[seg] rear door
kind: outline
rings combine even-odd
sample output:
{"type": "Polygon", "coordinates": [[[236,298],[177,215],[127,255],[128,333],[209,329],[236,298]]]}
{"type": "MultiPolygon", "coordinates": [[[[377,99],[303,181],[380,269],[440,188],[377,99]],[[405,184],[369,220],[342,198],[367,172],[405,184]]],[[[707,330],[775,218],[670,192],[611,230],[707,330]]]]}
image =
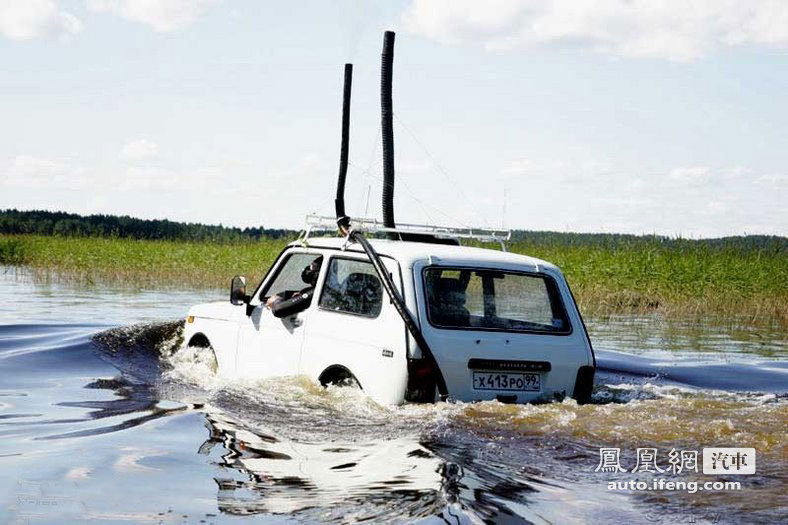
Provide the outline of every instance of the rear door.
{"type": "MultiPolygon", "coordinates": [[[[320,291],[316,296],[317,306],[310,314],[302,355],[302,372],[316,379],[333,366],[343,367],[353,374],[367,394],[378,402],[385,404],[397,404],[403,401],[407,375],[405,326],[388,297],[372,265],[365,256],[344,253],[331,256],[325,264],[326,268],[323,279],[318,284],[320,291]]],[[[391,259],[383,258],[383,262],[391,275],[396,286],[401,290],[402,282],[398,264],[391,259]]]]}
{"type": "Polygon", "coordinates": [[[441,265],[416,264],[414,268],[421,327],[445,378],[450,397],[461,400],[501,399],[520,402],[552,397],[556,394],[571,395],[579,366],[588,364],[588,354],[582,328],[578,323],[571,298],[566,297],[565,283],[559,275],[513,268],[496,268],[462,265],[441,261],[441,265]]]}

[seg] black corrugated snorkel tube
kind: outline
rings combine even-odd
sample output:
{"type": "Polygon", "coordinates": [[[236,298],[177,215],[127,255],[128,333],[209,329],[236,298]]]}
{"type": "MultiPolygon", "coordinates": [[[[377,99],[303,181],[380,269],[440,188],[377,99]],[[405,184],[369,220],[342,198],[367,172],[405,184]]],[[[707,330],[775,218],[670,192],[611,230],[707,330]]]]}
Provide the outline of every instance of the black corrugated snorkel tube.
{"type": "MultiPolygon", "coordinates": [[[[361,232],[352,229],[350,218],[345,214],[344,193],[348,162],[350,121],[349,117],[352,79],[352,65],[346,63],[344,73],[342,132],[339,173],[335,203],[337,222],[341,233],[360,245],[369,258],[388,295],[431,369],[431,373],[441,401],[447,400],[448,392],[445,380],[429,345],[421,332],[417,322],[409,312],[389,273],[375,250],[361,232]]],[[[384,226],[394,228],[393,199],[394,173],[392,90],[392,77],[394,33],[387,30],[384,37],[381,78],[382,132],[384,165],[383,204],[384,226]]],[[[401,237],[395,233],[389,233],[388,238],[396,240],[401,237]]]]}
{"type": "Polygon", "coordinates": [[[335,201],[335,208],[337,219],[347,220],[344,203],[344,194],[348,163],[350,120],[350,110],[353,64],[345,64],[342,115],[341,147],[340,154],[340,163],[337,186],[337,191],[335,201]]]}
{"type": "MultiPolygon", "coordinates": [[[[393,203],[395,174],[394,159],[393,112],[392,84],[393,80],[393,62],[395,33],[387,30],[384,34],[384,40],[381,58],[381,122],[382,138],[383,172],[382,202],[383,220],[385,228],[395,228],[394,209],[393,203]]],[[[396,240],[400,238],[397,233],[390,232],[386,235],[389,239],[396,240]]]]}

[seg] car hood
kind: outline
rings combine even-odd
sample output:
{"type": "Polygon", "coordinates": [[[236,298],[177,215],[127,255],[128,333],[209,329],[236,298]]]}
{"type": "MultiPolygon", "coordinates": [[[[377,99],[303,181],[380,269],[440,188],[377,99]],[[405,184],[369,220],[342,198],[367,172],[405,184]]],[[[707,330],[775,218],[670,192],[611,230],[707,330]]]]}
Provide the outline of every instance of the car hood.
{"type": "Polygon", "coordinates": [[[243,306],[237,306],[232,304],[228,301],[221,301],[219,302],[205,303],[196,305],[190,308],[188,315],[197,318],[203,318],[228,321],[233,320],[244,314],[244,310],[243,306]]]}

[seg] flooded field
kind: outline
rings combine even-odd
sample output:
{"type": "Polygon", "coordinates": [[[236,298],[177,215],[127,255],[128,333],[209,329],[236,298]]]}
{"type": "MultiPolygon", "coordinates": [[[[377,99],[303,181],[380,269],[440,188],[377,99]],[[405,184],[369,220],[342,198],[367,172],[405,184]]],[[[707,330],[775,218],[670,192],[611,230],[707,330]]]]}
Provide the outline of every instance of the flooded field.
{"type": "Polygon", "coordinates": [[[383,407],[347,387],[324,389],[303,377],[243,383],[219,380],[187,354],[175,353],[181,320],[192,303],[223,298],[226,292],[136,291],[35,284],[0,269],[0,522],[21,523],[133,522],[178,523],[382,521],[439,523],[516,522],[551,523],[780,523],[788,514],[788,334],[739,326],[702,326],[626,317],[588,321],[599,367],[592,404],[579,406],[573,401],[533,406],[518,406],[489,402],[383,407]],[[712,476],[697,472],[668,473],[670,450],[696,451],[723,446],[757,449],[757,474],[712,476]],[[600,447],[620,448],[620,466],[629,471],[635,466],[636,448],[655,448],[661,472],[600,472],[600,447]],[[609,482],[661,479],[686,482],[683,490],[609,490],[609,482]],[[701,488],[708,482],[740,482],[740,488],[701,488]]]}

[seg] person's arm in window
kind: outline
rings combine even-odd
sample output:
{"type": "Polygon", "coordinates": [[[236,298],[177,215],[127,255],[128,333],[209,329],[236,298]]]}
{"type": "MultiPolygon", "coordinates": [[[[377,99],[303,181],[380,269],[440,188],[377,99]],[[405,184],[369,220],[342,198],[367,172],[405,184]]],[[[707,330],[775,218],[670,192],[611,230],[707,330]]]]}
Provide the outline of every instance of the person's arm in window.
{"type": "Polygon", "coordinates": [[[300,292],[295,293],[291,297],[285,298],[278,295],[272,297],[265,303],[271,310],[273,315],[278,318],[281,318],[298,313],[306,309],[311,303],[314,292],[314,288],[308,288],[300,292]]]}
{"type": "Polygon", "coordinates": [[[286,290],[273,295],[269,297],[265,298],[265,304],[270,310],[273,305],[281,301],[290,299],[294,296],[300,292],[294,291],[286,290]]]}

